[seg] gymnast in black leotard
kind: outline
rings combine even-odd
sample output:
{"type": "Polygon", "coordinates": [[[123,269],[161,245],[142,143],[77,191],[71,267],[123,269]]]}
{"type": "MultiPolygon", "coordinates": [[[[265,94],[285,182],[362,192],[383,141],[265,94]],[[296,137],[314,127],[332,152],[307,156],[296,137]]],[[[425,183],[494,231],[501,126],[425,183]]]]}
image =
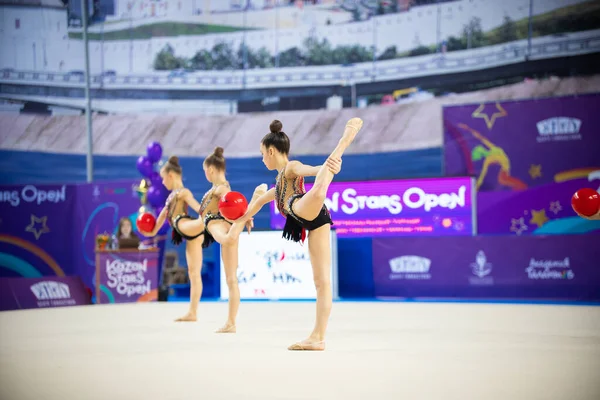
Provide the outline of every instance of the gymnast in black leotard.
{"type": "Polygon", "coordinates": [[[314,328],[309,337],[288,347],[289,350],[324,350],[326,329],[332,305],[332,292],[330,279],[331,269],[330,229],[332,222],[330,215],[324,204],[328,188],[334,177],[341,169],[341,158],[346,148],[350,145],[361,128],[363,123],[360,118],[352,118],[347,123],[343,134],[336,147],[323,165],[315,167],[289,160],[290,142],[289,138],[282,130],[281,122],[276,120],[271,123],[270,132],[262,139],[260,149],[265,166],[270,170],[278,171],[275,187],[267,191],[265,184],[259,185],[254,193],[260,196],[252,200],[245,215],[237,221],[231,229],[234,233],[241,232],[242,224],[257,213],[261,207],[271,201],[275,201],[281,214],[287,218],[283,234],[284,238],[298,242],[303,241],[308,230],[308,248],[313,271],[313,276],[317,294],[317,310],[314,328]],[[307,193],[304,187],[305,176],[315,176],[315,183],[307,193]]]}
{"type": "Polygon", "coordinates": [[[226,179],[226,162],[223,154],[225,150],[221,147],[216,147],[213,153],[204,160],[203,167],[207,181],[212,183],[212,187],[205,194],[201,202],[200,214],[203,219],[206,228],[204,232],[204,245],[207,246],[216,241],[221,244],[221,253],[228,290],[228,317],[226,323],[215,333],[236,333],[236,319],[240,301],[240,297],[237,274],[238,260],[238,238],[229,241],[229,232],[233,223],[225,219],[219,212],[219,202],[223,195],[231,191],[231,187],[226,179]]]}
{"type": "Polygon", "coordinates": [[[186,242],[186,257],[189,277],[191,287],[189,312],[175,321],[196,321],[198,304],[202,293],[202,282],[201,278],[203,239],[205,228],[203,218],[194,218],[188,214],[188,206],[197,211],[201,209],[201,205],[194,197],[189,189],[184,188],[182,180],[182,169],[176,156],[171,156],[160,171],[163,185],[171,192],[163,209],[157,219],[156,226],[152,232],[139,232],[145,236],[154,237],[167,219],[172,227],[172,242],[178,246],[185,238],[186,242]]]}

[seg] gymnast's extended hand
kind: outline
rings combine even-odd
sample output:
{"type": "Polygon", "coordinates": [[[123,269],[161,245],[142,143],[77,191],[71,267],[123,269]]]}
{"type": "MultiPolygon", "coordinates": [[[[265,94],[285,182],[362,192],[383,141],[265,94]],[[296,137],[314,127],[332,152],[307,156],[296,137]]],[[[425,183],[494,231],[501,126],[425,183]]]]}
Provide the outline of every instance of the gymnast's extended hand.
{"type": "Polygon", "coordinates": [[[253,218],[250,218],[245,224],[247,231],[249,235],[251,231],[254,226],[253,222],[253,218]]]}

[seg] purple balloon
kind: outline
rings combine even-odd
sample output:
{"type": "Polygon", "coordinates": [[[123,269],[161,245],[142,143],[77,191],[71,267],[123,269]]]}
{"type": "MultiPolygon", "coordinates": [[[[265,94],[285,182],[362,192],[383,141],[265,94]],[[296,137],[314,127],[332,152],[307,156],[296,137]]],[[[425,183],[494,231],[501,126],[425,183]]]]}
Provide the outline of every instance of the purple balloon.
{"type": "Polygon", "coordinates": [[[164,199],[162,194],[160,188],[155,186],[151,186],[148,190],[147,195],[147,200],[150,205],[155,208],[156,208],[163,205],[164,203],[164,199]]]}
{"type": "Polygon", "coordinates": [[[159,173],[154,171],[151,174],[150,178],[151,186],[162,186],[162,178],[161,178],[159,173]]]}
{"type": "Polygon", "coordinates": [[[148,144],[147,149],[147,155],[149,159],[152,163],[158,162],[161,159],[162,155],[162,149],[161,145],[157,142],[152,142],[148,144]]]}
{"type": "Polygon", "coordinates": [[[162,201],[165,202],[168,197],[170,193],[170,192],[162,183],[158,186],[160,189],[161,195],[164,200],[162,201]]]}
{"type": "Polygon", "coordinates": [[[145,156],[140,156],[137,161],[137,168],[140,173],[145,177],[150,177],[153,171],[152,168],[152,162],[145,156]]]}

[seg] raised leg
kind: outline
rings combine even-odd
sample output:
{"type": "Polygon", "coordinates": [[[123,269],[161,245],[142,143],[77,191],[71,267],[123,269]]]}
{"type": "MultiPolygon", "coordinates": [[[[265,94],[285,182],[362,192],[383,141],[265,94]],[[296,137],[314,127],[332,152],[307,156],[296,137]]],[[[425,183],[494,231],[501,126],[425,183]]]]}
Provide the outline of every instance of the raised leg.
{"type": "Polygon", "coordinates": [[[195,236],[203,232],[205,228],[202,218],[194,219],[183,218],[178,221],[177,227],[179,231],[185,235],[190,236],[195,236]]]}
{"type": "MultiPolygon", "coordinates": [[[[316,176],[314,185],[303,197],[294,203],[293,210],[296,215],[304,219],[311,221],[318,216],[325,201],[326,195],[334,176],[327,166],[323,165],[316,176]]],[[[334,158],[341,158],[344,152],[354,139],[362,127],[363,121],[359,118],[352,118],[347,123],[342,137],[329,157],[334,158]]]]}

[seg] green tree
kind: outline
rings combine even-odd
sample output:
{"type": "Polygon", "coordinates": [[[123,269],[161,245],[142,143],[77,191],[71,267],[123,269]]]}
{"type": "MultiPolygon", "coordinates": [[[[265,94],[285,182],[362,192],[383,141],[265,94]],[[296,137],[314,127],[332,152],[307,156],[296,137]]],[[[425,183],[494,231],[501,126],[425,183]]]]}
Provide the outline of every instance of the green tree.
{"type": "Polygon", "coordinates": [[[306,59],[304,55],[301,50],[296,47],[291,48],[284,51],[279,54],[279,63],[280,67],[288,67],[301,66],[306,65],[306,59]]]}
{"type": "Polygon", "coordinates": [[[467,43],[467,47],[474,48],[481,47],[487,45],[487,40],[485,35],[481,26],[481,19],[478,17],[473,17],[468,24],[464,25],[463,29],[462,38],[465,43],[467,43]]]}
{"type": "Polygon", "coordinates": [[[154,62],[154,70],[171,70],[185,67],[186,63],[184,59],[176,57],[172,46],[168,44],[160,51],[156,54],[154,62]]]}
{"type": "Polygon", "coordinates": [[[509,42],[513,41],[518,40],[518,32],[516,23],[512,20],[509,16],[505,15],[503,23],[500,27],[498,32],[491,40],[491,44],[495,44],[509,42]]]}
{"type": "Polygon", "coordinates": [[[448,52],[467,49],[466,48],[466,42],[459,38],[453,37],[455,36],[450,36],[447,40],[447,46],[446,48],[448,52]]]}
{"type": "Polygon", "coordinates": [[[211,52],[211,56],[213,64],[213,69],[219,70],[236,69],[240,67],[240,62],[236,56],[232,47],[230,43],[224,42],[219,42],[213,46],[211,52]]]}
{"type": "Polygon", "coordinates": [[[190,61],[190,65],[192,69],[199,70],[210,70],[214,69],[214,65],[212,57],[211,52],[206,50],[200,50],[194,55],[190,61]]]}
{"type": "Polygon", "coordinates": [[[396,46],[391,46],[387,48],[383,51],[383,53],[376,59],[381,60],[387,60],[394,59],[398,57],[396,46]]]}
{"type": "Polygon", "coordinates": [[[304,46],[306,50],[307,65],[328,65],[333,64],[333,50],[328,40],[326,39],[319,41],[319,39],[312,37],[310,37],[304,40],[304,46]]]}
{"type": "Polygon", "coordinates": [[[420,46],[416,48],[411,50],[409,53],[409,55],[410,57],[423,55],[429,54],[433,51],[428,47],[424,46],[420,46]]]}
{"type": "MultiPolygon", "coordinates": [[[[273,58],[265,47],[260,48],[259,50],[255,51],[250,48],[246,46],[246,56],[247,66],[249,69],[258,68],[268,68],[274,66],[273,58]]],[[[244,46],[242,43],[237,53],[238,62],[239,68],[243,68],[244,46]]]]}

